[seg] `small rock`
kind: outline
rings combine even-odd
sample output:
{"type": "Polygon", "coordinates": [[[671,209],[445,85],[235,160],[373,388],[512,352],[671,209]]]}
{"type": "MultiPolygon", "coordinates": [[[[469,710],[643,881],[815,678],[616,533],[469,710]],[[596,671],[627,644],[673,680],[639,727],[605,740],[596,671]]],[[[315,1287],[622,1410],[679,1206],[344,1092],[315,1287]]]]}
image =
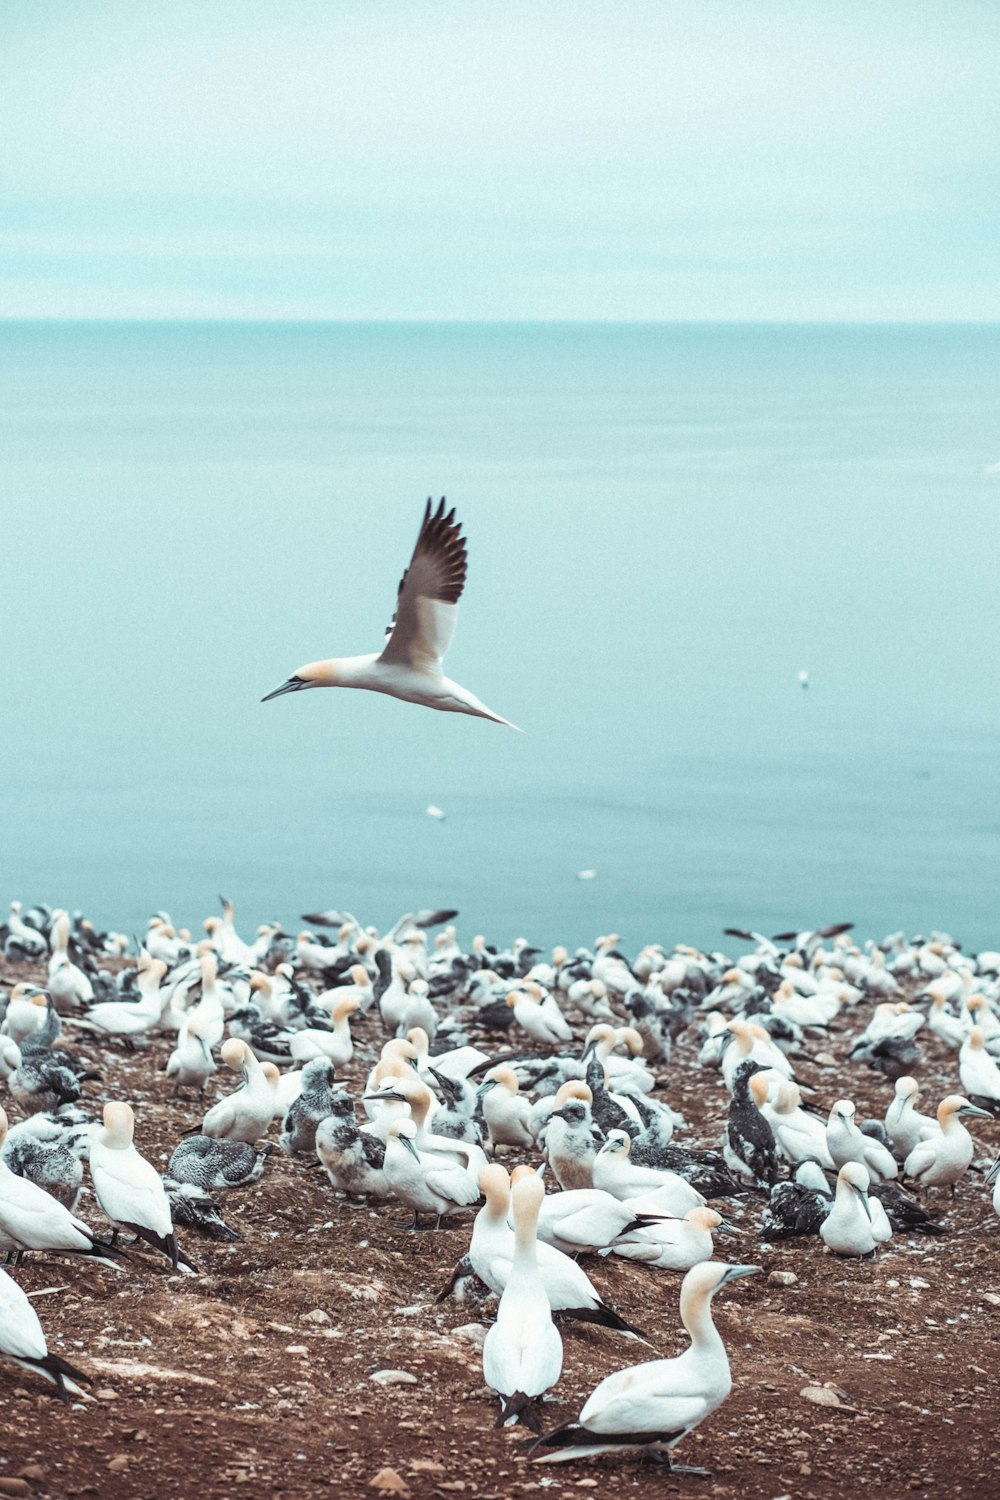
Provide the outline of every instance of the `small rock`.
{"type": "Polygon", "coordinates": [[[109,1471],[117,1473],[123,1472],[128,1468],[130,1460],[127,1455],[122,1454],[116,1456],[108,1462],[107,1467],[109,1471]]]}
{"type": "Polygon", "coordinates": [[[398,1472],[390,1467],[382,1467],[369,1482],[369,1487],[383,1492],[408,1495],[412,1492],[406,1482],[398,1472]]]}
{"type": "Polygon", "coordinates": [[[802,1398],[814,1404],[831,1407],[842,1407],[843,1403],[835,1391],[825,1386],[810,1385],[803,1388],[799,1393],[802,1398]]]}
{"type": "Polygon", "coordinates": [[[317,1308],[302,1315],[301,1321],[304,1322],[317,1325],[328,1324],[331,1322],[331,1318],[324,1310],[317,1308]]]}
{"type": "Polygon", "coordinates": [[[309,1353],[307,1346],[295,1344],[293,1345],[286,1346],[285,1352],[296,1355],[305,1355],[309,1353]]]}
{"type": "Polygon", "coordinates": [[[767,1279],[769,1284],[779,1286],[791,1286],[797,1283],[798,1278],[795,1272],[774,1270],[770,1272],[767,1279]]]}
{"type": "Polygon", "coordinates": [[[836,1067],[836,1060],[829,1052],[821,1052],[814,1055],[813,1060],[818,1066],[825,1068],[836,1067]]]}
{"type": "Polygon", "coordinates": [[[417,1384],[417,1377],[410,1373],[401,1370],[385,1369],[374,1372],[370,1378],[372,1382],[384,1386],[417,1384]]]}
{"type": "Polygon", "coordinates": [[[994,1306],[1000,1306],[1000,1295],[992,1292],[981,1293],[984,1301],[994,1306]]]}
{"type": "Polygon", "coordinates": [[[481,1323],[469,1323],[457,1327],[452,1330],[453,1335],[480,1346],[485,1342],[487,1330],[481,1323]]]}
{"type": "Polygon", "coordinates": [[[40,1465],[34,1464],[24,1466],[19,1472],[20,1476],[30,1482],[36,1483],[44,1481],[46,1476],[46,1472],[40,1465]]]}
{"type": "Polygon", "coordinates": [[[930,1283],[919,1277],[911,1277],[909,1280],[910,1287],[916,1290],[929,1289],[930,1283]]]}

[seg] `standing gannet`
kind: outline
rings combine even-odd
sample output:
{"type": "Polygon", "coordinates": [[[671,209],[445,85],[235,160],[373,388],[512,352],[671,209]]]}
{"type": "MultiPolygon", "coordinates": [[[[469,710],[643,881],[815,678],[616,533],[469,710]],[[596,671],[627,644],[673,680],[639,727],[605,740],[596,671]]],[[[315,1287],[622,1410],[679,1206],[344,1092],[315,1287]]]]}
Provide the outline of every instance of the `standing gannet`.
{"type": "Polygon", "coordinates": [[[208,1079],[217,1070],[214,1058],[204,1036],[204,1019],[195,1013],[184,1015],[180,1028],[177,1046],[170,1056],[165,1067],[166,1076],[174,1078],[173,1098],[178,1098],[182,1088],[198,1089],[199,1098],[203,1099],[208,1079]]]}
{"type": "Polygon", "coordinates": [[[984,1032],[980,1026],[974,1025],[962,1045],[959,1055],[959,1071],[961,1084],[966,1095],[974,1100],[979,1099],[994,1113],[1000,1113],[1000,1069],[986,1050],[984,1032]]]}
{"type": "MultiPolygon", "coordinates": [[[[3,1155],[0,1155],[0,1250],[15,1253],[18,1259],[27,1251],[42,1251],[87,1256],[119,1269],[112,1258],[121,1254],[99,1241],[87,1225],[73,1215],[60,1201],[30,1179],[14,1172],[3,1155]]],[[[5,1111],[0,1107],[0,1148],[5,1144],[8,1122],[5,1111]]]]}
{"type": "Polygon", "coordinates": [[[603,1141],[591,1114],[592,1095],[589,1087],[581,1081],[571,1080],[561,1085],[555,1097],[556,1106],[539,1130],[539,1142],[561,1188],[565,1190],[593,1188],[593,1162],[603,1141]]]}
{"type": "Polygon", "coordinates": [[[916,1079],[908,1074],[896,1080],[894,1087],[894,1097],[887,1109],[885,1117],[885,1127],[894,1150],[904,1160],[919,1142],[936,1133],[939,1127],[934,1119],[918,1112],[915,1106],[920,1089],[916,1079]]]}
{"type": "Polygon", "coordinates": [[[190,1274],[197,1270],[179,1249],[174,1231],[168,1198],[162,1180],[153,1166],[140,1155],[133,1144],[134,1116],[131,1106],[122,1102],[109,1102],[103,1108],[103,1126],[95,1129],[90,1147],[90,1166],[95,1195],[101,1208],[114,1227],[115,1237],[123,1227],[168,1257],[175,1271],[181,1269],[190,1274]]]}
{"type": "Polygon", "coordinates": [[[394,1195],[413,1212],[412,1228],[417,1229],[419,1212],[436,1214],[438,1228],[444,1217],[476,1202],[479,1196],[479,1186],[473,1182],[467,1169],[456,1160],[429,1153],[421,1156],[415,1144],[417,1127],[410,1118],[402,1118],[391,1121],[386,1134],[383,1171],[385,1180],[394,1195]]]}
{"type": "Polygon", "coordinates": [[[705,1470],[670,1464],[669,1451],[724,1401],[733,1386],[725,1347],[711,1317],[711,1299],[717,1290],[736,1279],[758,1273],[760,1267],[706,1262],[689,1269],[681,1286],[680,1315],[692,1343],[677,1358],[652,1361],[617,1372],[600,1382],[585,1404],[576,1422],[568,1422],[529,1445],[532,1457],[542,1462],[562,1462],[602,1453],[635,1450],[659,1454],[675,1472],[705,1475],[705,1470]]]}
{"type": "Polygon", "coordinates": [[[537,1249],[537,1221],[545,1193],[542,1182],[531,1172],[512,1186],[511,1200],[514,1223],[514,1248],[510,1271],[501,1296],[495,1324],[488,1331],[483,1348],[484,1381],[500,1396],[501,1410],[496,1427],[520,1420],[537,1433],[541,1430],[533,1401],[557,1383],[561,1373],[563,1354],[561,1337],[552,1320],[549,1299],[539,1273],[537,1249]]]}
{"type": "Polygon", "coordinates": [[[489,1150],[494,1153],[499,1145],[507,1145],[530,1150],[535,1144],[531,1124],[531,1104],[519,1091],[518,1079],[513,1069],[504,1063],[490,1069],[478,1091],[482,1101],[483,1113],[489,1134],[489,1150]]]}
{"type": "Polygon", "coordinates": [[[855,1109],[853,1102],[842,1098],[832,1106],[826,1128],[827,1145],[835,1166],[839,1168],[851,1161],[863,1164],[875,1181],[895,1179],[898,1175],[898,1167],[890,1151],[875,1138],[866,1134],[854,1123],[855,1109]]]}
{"type": "Polygon", "coordinates": [[[77,1382],[92,1383],[91,1378],[56,1355],[49,1353],[40,1321],[26,1294],[6,1272],[0,1269],[0,1358],[5,1358],[29,1370],[39,1373],[55,1385],[61,1400],[68,1403],[69,1392],[85,1395],[77,1382]]]}
{"type": "Polygon", "coordinates": [[[953,1198],[956,1183],[966,1172],[974,1154],[974,1143],[960,1116],[968,1116],[991,1119],[989,1112],[979,1108],[960,1095],[950,1095],[939,1104],[937,1112],[939,1132],[918,1142],[906,1159],[904,1167],[905,1175],[916,1179],[924,1187],[950,1186],[953,1198]]]}
{"type": "Polygon", "coordinates": [[[462,713],[517,727],[491,710],[467,690],[442,675],[443,660],[454,634],[467,569],[466,544],[452,510],[446,512],[444,498],[433,513],[429,499],[411,562],[400,582],[395,610],[381,654],[315,661],[302,667],[262,701],[308,688],[339,687],[371,690],[442,711],[462,713]]]}

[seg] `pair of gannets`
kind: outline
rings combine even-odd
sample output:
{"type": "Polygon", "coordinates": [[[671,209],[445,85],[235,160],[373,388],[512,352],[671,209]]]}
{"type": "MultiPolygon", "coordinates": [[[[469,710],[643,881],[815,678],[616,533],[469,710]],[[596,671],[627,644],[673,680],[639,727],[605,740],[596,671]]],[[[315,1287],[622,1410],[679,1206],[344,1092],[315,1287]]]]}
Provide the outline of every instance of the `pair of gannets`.
{"type": "MultiPolygon", "coordinates": [[[[0,1250],[14,1253],[18,1259],[27,1251],[82,1255],[119,1269],[115,1262],[121,1254],[98,1240],[94,1232],[55,1197],[33,1181],[13,1172],[4,1155],[0,1153],[0,1250]]],[[[4,1143],[9,1128],[5,1111],[0,1107],[0,1148],[4,1143]]]]}
{"type": "Polygon", "coordinates": [[[562,1462],[609,1452],[637,1451],[658,1455],[677,1473],[705,1474],[706,1470],[671,1464],[669,1455],[673,1448],[723,1402],[733,1387],[726,1349],[711,1317],[711,1300],[716,1291],[735,1280],[758,1272],[760,1267],[706,1262],[689,1269],[681,1285],[680,1316],[692,1343],[675,1359],[650,1361],[618,1372],[601,1381],[588,1399],[576,1420],[566,1423],[528,1445],[531,1457],[543,1462],[562,1462]]]}
{"type": "Polygon", "coordinates": [[[538,1433],[540,1429],[534,1402],[558,1382],[562,1369],[563,1352],[561,1335],[553,1322],[549,1298],[539,1271],[537,1233],[539,1213],[546,1195],[542,1181],[531,1172],[513,1184],[510,1195],[514,1229],[514,1245],[509,1272],[501,1296],[495,1323],[488,1330],[483,1348],[483,1370],[485,1382],[500,1396],[501,1409],[497,1427],[519,1419],[538,1433]]]}
{"type": "Polygon", "coordinates": [[[874,1253],[878,1245],[891,1238],[892,1230],[883,1207],[877,1198],[868,1198],[868,1188],[871,1180],[866,1167],[855,1159],[840,1167],[833,1205],[820,1226],[820,1236],[831,1251],[842,1256],[867,1256],[874,1253]]]}
{"type": "Polygon", "coordinates": [[[961,1095],[950,1095],[939,1104],[937,1112],[939,1130],[916,1143],[906,1159],[904,1166],[905,1175],[927,1188],[949,1186],[954,1197],[955,1184],[966,1172],[972,1160],[975,1149],[973,1139],[962,1122],[964,1117],[992,1118],[989,1112],[976,1106],[961,1095]]]}
{"type": "Polygon", "coordinates": [[[894,1180],[898,1175],[898,1166],[891,1153],[880,1141],[862,1131],[854,1122],[855,1108],[853,1102],[842,1098],[832,1106],[826,1128],[827,1148],[837,1169],[852,1161],[863,1165],[875,1181],[894,1180]]]}

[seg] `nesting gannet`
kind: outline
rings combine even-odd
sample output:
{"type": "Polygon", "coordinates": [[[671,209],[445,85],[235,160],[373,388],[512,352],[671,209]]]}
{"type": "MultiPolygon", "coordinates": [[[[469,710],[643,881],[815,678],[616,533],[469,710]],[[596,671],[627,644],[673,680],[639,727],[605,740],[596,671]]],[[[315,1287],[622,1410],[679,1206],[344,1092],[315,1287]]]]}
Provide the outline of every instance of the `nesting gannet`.
{"type": "MultiPolygon", "coordinates": [[[[779,1154],[792,1163],[811,1157],[816,1159],[825,1167],[833,1169],[834,1164],[827,1145],[825,1124],[820,1117],[801,1107],[801,1091],[796,1083],[789,1081],[775,1087],[773,1097],[767,1105],[757,1101],[772,1129],[779,1154]]],[[[750,1082],[756,1098],[760,1085],[750,1082]]]]}
{"type": "Polygon", "coordinates": [[[961,1095],[950,1095],[939,1104],[937,1112],[939,1131],[916,1144],[906,1159],[904,1167],[905,1176],[916,1179],[924,1187],[950,1186],[953,1197],[956,1183],[968,1169],[974,1154],[974,1141],[962,1122],[962,1117],[992,1118],[989,1112],[978,1107],[961,1095]]]}
{"type": "Polygon", "coordinates": [[[872,1207],[868,1198],[869,1174],[864,1165],[856,1160],[849,1160],[839,1169],[834,1204],[820,1226],[820,1236],[831,1251],[842,1256],[867,1256],[874,1253],[877,1243],[872,1207]]]}
{"type": "Polygon", "coordinates": [[[576,1421],[563,1424],[531,1445],[531,1456],[542,1462],[561,1462],[603,1453],[636,1450],[661,1455],[676,1472],[703,1474],[707,1471],[670,1464],[669,1451],[723,1402],[733,1386],[726,1350],[711,1317],[711,1297],[724,1285],[759,1271],[759,1267],[706,1262],[689,1269],[681,1285],[680,1316],[692,1343],[675,1359],[650,1361],[615,1373],[600,1382],[586,1402],[576,1421]]]}
{"type": "Polygon", "coordinates": [[[666,1212],[681,1218],[691,1208],[704,1206],[705,1199],[680,1175],[671,1171],[635,1166],[628,1160],[632,1141],[626,1132],[616,1130],[611,1132],[595,1158],[592,1171],[593,1186],[604,1190],[621,1199],[641,1199],[641,1205],[635,1204],[636,1212],[666,1212]]]}
{"type": "Polygon", "coordinates": [[[167,965],[160,960],[149,960],[145,964],[141,963],[137,983],[140,998],[136,1002],[118,1001],[106,1001],[89,1007],[83,1015],[71,1017],[73,1025],[82,1030],[97,1032],[108,1037],[120,1037],[131,1047],[133,1038],[150,1030],[159,1021],[164,1002],[160,992],[160,985],[167,972],[167,965]]]}
{"type": "MultiPolygon", "coordinates": [[[[544,1194],[540,1205],[537,1230],[538,1239],[570,1256],[600,1250],[612,1244],[620,1236],[646,1225],[658,1223],[663,1215],[637,1215],[632,1204],[597,1189],[585,1188],[544,1194]]],[[[513,1185],[532,1172],[531,1167],[517,1166],[511,1175],[513,1185]]]]}
{"type": "Polygon", "coordinates": [[[762,1218],[759,1233],[762,1239],[779,1239],[800,1235],[816,1235],[833,1204],[833,1194],[821,1164],[811,1158],[797,1162],[793,1178],[774,1184],[762,1218]]]}
{"type": "Polygon", "coordinates": [[[358,999],[349,997],[333,1000],[330,1012],[332,1026],[330,1030],[308,1027],[294,1032],[290,1044],[291,1058],[297,1062],[307,1062],[315,1058],[326,1058],[335,1064],[344,1066],[353,1055],[353,1042],[348,1019],[361,1007],[358,999]]]}
{"type": "Polygon", "coordinates": [[[722,1222],[722,1216],[710,1208],[693,1208],[681,1219],[665,1218],[659,1222],[643,1224],[624,1233],[610,1247],[609,1253],[657,1267],[674,1270],[686,1270],[699,1262],[710,1260],[714,1252],[713,1232],[722,1222]]]}
{"type": "Polygon", "coordinates": [[[495,1151],[498,1146],[506,1145],[529,1149],[535,1144],[530,1122],[531,1104],[520,1092],[516,1074],[509,1066],[502,1064],[493,1068],[487,1073],[479,1090],[484,1116],[489,1134],[490,1151],[495,1151]]]}
{"type": "Polygon", "coordinates": [[[435,709],[481,717],[516,728],[464,688],[442,675],[443,660],[454,634],[467,569],[466,544],[452,509],[446,513],[444,498],[433,512],[428,500],[412,559],[400,582],[395,609],[382,652],[355,657],[316,661],[299,668],[284,684],[264,697],[264,702],[285,694],[316,687],[339,687],[371,690],[435,709]]]}
{"type": "Polygon", "coordinates": [[[269,1144],[259,1149],[244,1141],[232,1139],[217,1139],[201,1134],[185,1137],[172,1152],[167,1169],[168,1176],[208,1192],[225,1188],[245,1186],[257,1179],[263,1171],[268,1156],[273,1149],[269,1144]]]}
{"type": "Polygon", "coordinates": [[[48,946],[44,935],[36,929],[25,923],[22,917],[22,903],[18,900],[11,900],[7,925],[7,935],[4,941],[4,956],[9,961],[36,960],[46,953],[48,946]]]}
{"type": "MultiPolygon", "coordinates": [[[[59,1200],[33,1181],[14,1172],[4,1156],[0,1153],[0,1249],[15,1253],[19,1259],[27,1250],[86,1256],[119,1269],[114,1260],[121,1254],[99,1241],[87,1225],[73,1215],[59,1200]]],[[[4,1143],[8,1128],[7,1113],[0,1107],[0,1148],[4,1143]]]]}
{"type": "Polygon", "coordinates": [[[67,1012],[90,1005],[94,1000],[94,990],[90,977],[72,961],[68,951],[69,937],[69,919],[66,911],[60,911],[55,916],[50,942],[51,948],[48,970],[48,990],[52,997],[57,1009],[67,1012]]]}
{"type": "Polygon", "coordinates": [[[202,1134],[220,1139],[236,1139],[252,1144],[265,1135],[274,1117],[274,1086],[272,1074],[265,1071],[271,1065],[259,1063],[252,1050],[246,1043],[235,1038],[228,1038],[221,1050],[222,1062],[241,1073],[242,1081],[236,1091],[220,1100],[206,1112],[202,1125],[202,1134]]]}
{"type": "MultiPolygon", "coordinates": [[[[510,1184],[505,1168],[493,1163],[481,1172],[479,1182],[485,1201],[475,1220],[468,1254],[474,1271],[494,1292],[502,1293],[510,1274],[514,1248],[514,1235],[509,1223],[510,1201],[510,1184]]],[[[552,1311],[582,1321],[596,1323],[635,1338],[644,1338],[611,1307],[575,1260],[548,1244],[540,1243],[536,1248],[538,1268],[552,1311]]]]}
{"type": "Polygon", "coordinates": [[[6,1036],[18,1044],[26,1040],[46,1022],[45,992],[31,984],[21,981],[12,988],[0,1025],[0,1036],[6,1036]]]}
{"type": "Polygon", "coordinates": [[[140,1155],[133,1144],[134,1116],[130,1106],[122,1102],[109,1102],[103,1108],[103,1127],[95,1129],[90,1146],[90,1165],[94,1191],[101,1208],[114,1227],[115,1236],[123,1227],[168,1257],[175,1271],[180,1269],[192,1274],[196,1269],[179,1248],[173,1226],[168,1198],[161,1178],[152,1165],[140,1155]]]}
{"type": "Polygon", "coordinates": [[[58,1356],[50,1353],[39,1319],[26,1294],[6,1272],[0,1269],[0,1358],[8,1359],[28,1370],[38,1372],[55,1385],[61,1399],[68,1403],[69,1393],[85,1395],[78,1382],[92,1383],[91,1378],[58,1356]]]}
{"type": "Polygon", "coordinates": [[[977,1025],[972,1027],[960,1050],[959,1057],[959,1070],[961,1085],[966,1095],[973,1100],[978,1100],[993,1113],[1000,1113],[1000,1069],[986,1050],[984,1033],[981,1027],[977,1025]]]}
{"type": "Polygon", "coordinates": [[[920,1141],[937,1132],[939,1128],[935,1119],[917,1112],[915,1105],[920,1090],[916,1079],[907,1075],[896,1080],[893,1099],[886,1110],[885,1127],[895,1152],[904,1160],[920,1141]]]}
{"type": "Polygon", "coordinates": [[[831,1108],[826,1130],[827,1145],[835,1166],[839,1168],[852,1161],[864,1165],[874,1181],[889,1180],[898,1177],[898,1167],[890,1151],[880,1142],[861,1131],[854,1121],[855,1107],[851,1100],[840,1099],[831,1108]]]}
{"type": "Polygon", "coordinates": [[[89,1143],[89,1125],[69,1119],[61,1119],[57,1116],[35,1115],[11,1128],[0,1147],[0,1156],[12,1172],[33,1182],[43,1189],[70,1211],[74,1211],[82,1188],[83,1174],[82,1160],[86,1156],[89,1143]]]}
{"type": "Polygon", "coordinates": [[[533,1402],[557,1382],[562,1371],[562,1339],[552,1320],[549,1299],[538,1268],[536,1228],[544,1193],[542,1182],[531,1172],[512,1187],[511,1198],[514,1227],[514,1247],[509,1273],[502,1293],[495,1323],[488,1331],[483,1348],[483,1370],[485,1382],[499,1395],[502,1405],[497,1427],[520,1419],[536,1433],[541,1430],[533,1402]]]}

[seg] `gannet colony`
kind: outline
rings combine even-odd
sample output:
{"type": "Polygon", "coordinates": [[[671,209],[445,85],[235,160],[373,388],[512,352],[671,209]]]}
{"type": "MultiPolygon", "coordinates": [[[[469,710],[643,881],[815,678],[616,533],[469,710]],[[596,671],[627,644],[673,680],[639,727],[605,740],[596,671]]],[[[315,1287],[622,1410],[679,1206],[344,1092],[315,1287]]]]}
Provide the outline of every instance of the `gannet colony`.
{"type": "MultiPolygon", "coordinates": [[[[81,914],[13,901],[1,933],[4,961],[0,1008],[0,1329],[4,1400],[44,1382],[84,1424],[109,1364],[82,1340],[50,1337],[45,1297],[27,1297],[21,1280],[36,1262],[63,1288],[98,1297],[167,1280],[179,1305],[243,1237],[229,1208],[239,1202],[244,1224],[265,1213],[272,1182],[306,1174],[323,1186],[323,1222],[288,1224],[302,1268],[323,1269],[326,1241],[349,1237],[362,1276],[372,1214],[403,1244],[459,1243],[444,1269],[435,1257],[420,1302],[406,1310],[410,1338],[450,1322],[469,1342],[468,1391],[493,1393],[482,1417],[483,1443],[511,1444],[526,1474],[592,1459],[634,1466],[636,1454],[679,1472],[705,1472],[672,1456],[733,1390],[729,1353],[714,1320],[715,1298],[735,1309],[782,1241],[794,1243],[796,1269],[764,1276],[770,1290],[808,1278],[819,1257],[840,1257],[857,1280],[890,1255],[901,1298],[964,1204],[994,1230],[1000,1201],[1000,951],[968,955],[946,934],[857,943],[847,924],[775,938],[729,929],[726,953],[649,944],[628,956],[614,933],[579,951],[459,942],[453,912],[416,911],[383,934],[343,911],[313,912],[295,938],[270,922],[241,937],[229,901],[194,934],[157,912],[139,940],[97,929],[81,914]],[[597,1339],[615,1368],[570,1408],[559,1389],[597,1339]],[[879,1107],[865,1118],[844,1080],[879,1107]],[[699,1128],[688,1125],[680,1096],[698,1103],[699,1128]],[[835,1041],[846,1062],[833,1072],[835,1041]]],[[[318,1349],[321,1383],[333,1406],[358,1399],[339,1342],[318,1349]]],[[[698,1456],[730,1454],[719,1419],[699,1438],[698,1456]]],[[[160,1359],[170,1362],[170,1322],[156,1331],[160,1359]]],[[[387,1328],[386,1361],[402,1358],[387,1328]]]]}

